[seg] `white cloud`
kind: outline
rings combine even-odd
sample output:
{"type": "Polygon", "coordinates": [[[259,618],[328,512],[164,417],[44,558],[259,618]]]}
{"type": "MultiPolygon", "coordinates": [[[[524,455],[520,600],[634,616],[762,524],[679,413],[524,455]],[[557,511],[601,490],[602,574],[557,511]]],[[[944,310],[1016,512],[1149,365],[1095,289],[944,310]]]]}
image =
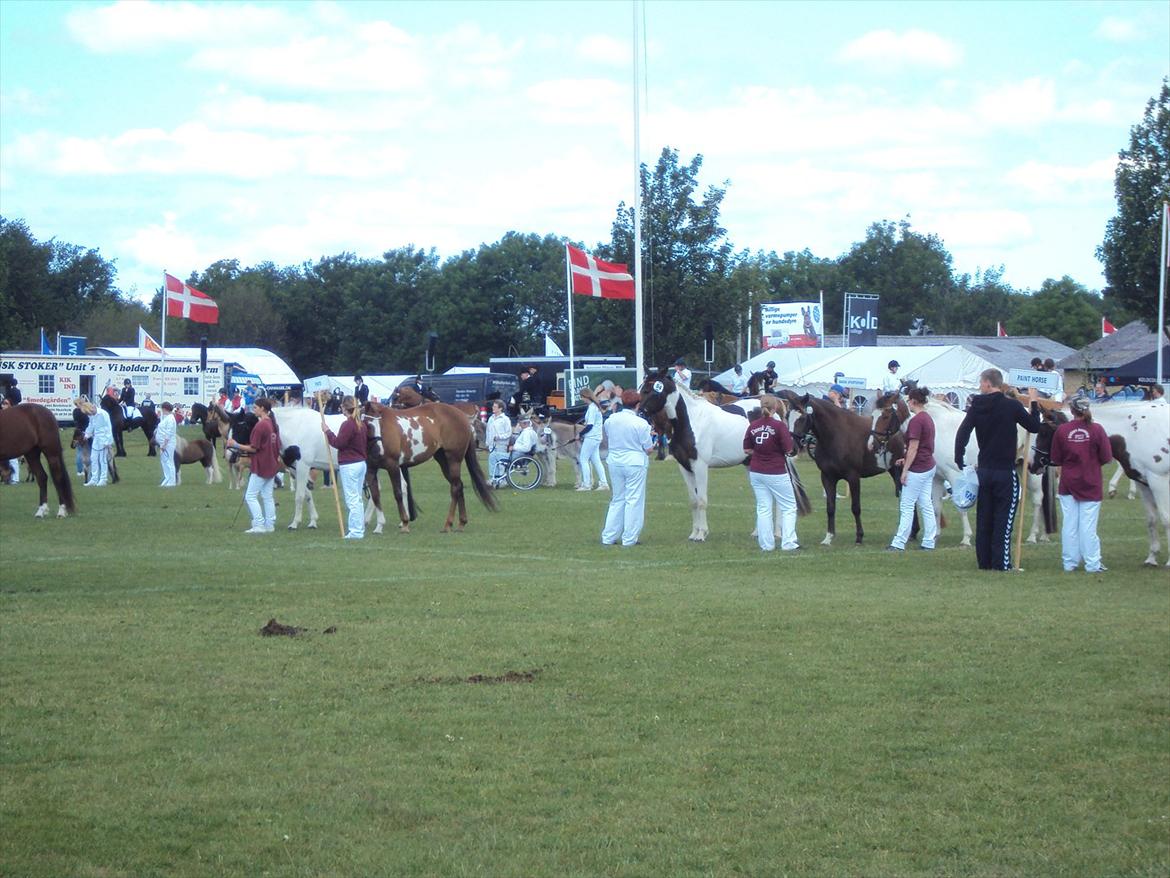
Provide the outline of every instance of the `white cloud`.
{"type": "Polygon", "coordinates": [[[582,59],[590,62],[624,68],[628,68],[632,60],[632,53],[629,44],[606,35],[590,35],[581,39],[576,48],[576,54],[582,59]]]}
{"type": "Polygon", "coordinates": [[[872,68],[894,70],[909,67],[921,67],[945,69],[956,67],[963,59],[963,51],[958,45],[934,33],[912,29],[899,34],[887,29],[870,32],[848,43],[840,49],[836,56],[839,61],[862,64],[872,68]]]}
{"type": "Polygon", "coordinates": [[[939,235],[949,249],[988,248],[1011,248],[1028,243],[1034,236],[1033,224],[1023,212],[1007,209],[995,209],[983,210],[973,209],[939,213],[925,212],[919,215],[916,226],[939,235]]]}
{"type": "Polygon", "coordinates": [[[1034,127],[1049,121],[1056,113],[1056,93],[1053,81],[1043,77],[1033,77],[1018,82],[1008,83],[987,91],[976,100],[974,111],[987,124],[999,127],[1034,127]]]}
{"type": "Polygon", "coordinates": [[[280,9],[243,4],[197,4],[188,2],[164,3],[147,0],[118,0],[112,4],[101,6],[83,6],[66,15],[66,27],[78,42],[95,52],[114,52],[130,50],[156,50],[174,43],[195,44],[211,40],[244,42],[286,30],[292,23],[280,9]]]}
{"type": "Polygon", "coordinates": [[[1058,203],[1083,195],[1086,190],[1095,195],[1112,191],[1117,161],[1115,156],[1083,165],[1058,165],[1034,161],[1028,161],[1009,170],[1005,176],[1006,181],[1013,186],[1026,191],[1047,204],[1058,203]]]}
{"type": "Polygon", "coordinates": [[[1110,16],[1102,20],[1095,31],[1095,35],[1109,42],[1122,43],[1131,42],[1141,38],[1141,33],[1135,21],[1110,16]]]}
{"type": "Polygon", "coordinates": [[[215,259],[206,248],[201,249],[192,236],[177,230],[178,214],[167,211],[161,224],[153,223],[135,231],[130,237],[121,243],[130,256],[145,265],[165,266],[176,272],[185,274],[191,267],[211,264],[215,259]]]}

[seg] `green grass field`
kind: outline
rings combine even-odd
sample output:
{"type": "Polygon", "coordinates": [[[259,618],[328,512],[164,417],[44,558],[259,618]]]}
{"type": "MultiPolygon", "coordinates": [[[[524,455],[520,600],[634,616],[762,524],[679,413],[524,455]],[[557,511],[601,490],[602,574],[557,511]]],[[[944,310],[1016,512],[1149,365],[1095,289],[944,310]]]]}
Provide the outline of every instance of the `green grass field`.
{"type": "Polygon", "coordinates": [[[447,487],[433,463],[415,472],[423,513],[412,532],[341,542],[331,494],[317,490],[322,529],[288,533],[292,494],[279,491],[278,533],[246,537],[247,511],[230,527],[241,497],[188,466],[181,489],[158,490],[159,466],[133,432],[120,486],[78,490],[78,516],[34,521],[35,487],[0,487],[0,874],[7,876],[691,876],[1049,876],[1167,876],[1170,866],[1170,575],[1142,567],[1147,535],[1139,502],[1108,500],[1101,521],[1108,575],[1061,574],[1057,544],[1025,548],[1024,573],[981,575],[951,527],[934,553],[885,554],[897,513],[889,479],[864,482],[866,546],[855,548],[847,512],[837,546],[819,547],[825,520],[819,487],[810,488],[815,512],[799,522],[803,552],[763,556],[754,545],[752,500],[742,468],[714,473],[709,543],[689,544],[690,515],[674,463],[652,464],[643,545],[627,550],[597,544],[608,495],[575,493],[565,464],[559,489],[499,493],[501,512],[491,515],[473,498],[466,533],[440,535],[447,487]],[[258,636],[270,617],[309,630],[298,638],[258,636]],[[466,682],[515,673],[515,682],[466,682]]]}

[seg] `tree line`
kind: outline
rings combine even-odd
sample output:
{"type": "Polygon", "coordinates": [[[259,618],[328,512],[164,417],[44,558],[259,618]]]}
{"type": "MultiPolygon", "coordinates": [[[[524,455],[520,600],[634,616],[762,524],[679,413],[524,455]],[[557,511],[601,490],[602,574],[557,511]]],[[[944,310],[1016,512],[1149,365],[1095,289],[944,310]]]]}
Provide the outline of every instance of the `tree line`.
{"type": "MultiPolygon", "coordinates": [[[[736,252],[719,218],[728,183],[700,189],[701,154],[684,161],[676,149],[664,148],[654,165],[641,168],[646,365],[665,365],[678,356],[701,362],[704,326],[711,324],[720,368],[738,359],[744,330],[757,336],[759,303],[814,300],[824,292],[826,332],[841,326],[844,292],[879,294],[883,332],[900,335],[920,316],[938,334],[993,335],[1000,320],[1010,335],[1043,335],[1078,348],[1098,337],[1102,314],[1119,324],[1133,318],[1155,323],[1161,201],[1170,197],[1170,89],[1165,81],[1121,152],[1115,184],[1119,209],[1098,249],[1108,284],[1099,295],[1068,277],[1046,280],[1038,290],[1015,289],[1003,280],[1003,266],[960,275],[940,238],[914,229],[909,220],[874,222],[861,240],[836,257],[818,257],[810,251],[736,252]]],[[[489,357],[543,353],[546,333],[567,350],[564,238],[513,231],[496,241],[442,260],[434,249],[397,248],[374,260],[343,253],[295,266],[242,265],[235,259],[219,260],[185,280],[218,301],[221,321],[216,326],[168,320],[168,345],[196,345],[203,334],[212,346],[261,346],[282,355],[299,374],[420,372],[428,335],[438,335],[437,366],[486,363],[489,357]]],[[[39,330],[87,336],[92,344],[134,344],[139,323],[150,331],[160,323],[161,287],[148,306],[132,299],[117,287],[115,265],[93,248],[51,240],[39,242],[20,219],[0,218],[0,349],[29,349],[39,330]]],[[[579,352],[633,356],[633,302],[574,297],[574,341],[579,352]]],[[[633,209],[619,203],[608,242],[572,242],[609,261],[630,263],[633,251],[633,209]]]]}

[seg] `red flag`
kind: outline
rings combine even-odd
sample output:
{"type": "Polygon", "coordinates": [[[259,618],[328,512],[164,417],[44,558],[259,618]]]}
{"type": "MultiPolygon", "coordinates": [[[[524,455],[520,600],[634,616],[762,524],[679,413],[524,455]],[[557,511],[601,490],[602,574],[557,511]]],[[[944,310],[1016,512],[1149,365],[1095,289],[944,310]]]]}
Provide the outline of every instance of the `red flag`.
{"type": "Polygon", "coordinates": [[[161,355],[165,353],[160,345],[139,325],[138,347],[140,356],[145,351],[156,353],[161,355]]]}
{"type": "Polygon", "coordinates": [[[1102,338],[1117,331],[1115,328],[1107,318],[1103,316],[1101,320],[1101,326],[1102,338]]]}
{"type": "Polygon", "coordinates": [[[1008,337],[1008,334],[1003,323],[997,320],[997,337],[1002,338],[1008,337]]]}
{"type": "Polygon", "coordinates": [[[166,311],[167,316],[184,318],[203,323],[218,323],[218,307],[215,301],[205,294],[187,285],[169,274],[165,274],[166,311]]]}
{"type": "Polygon", "coordinates": [[[634,280],[626,265],[610,263],[597,259],[584,251],[566,244],[571,276],[572,291],[576,294],[609,299],[635,299],[635,287],[634,280]]]}

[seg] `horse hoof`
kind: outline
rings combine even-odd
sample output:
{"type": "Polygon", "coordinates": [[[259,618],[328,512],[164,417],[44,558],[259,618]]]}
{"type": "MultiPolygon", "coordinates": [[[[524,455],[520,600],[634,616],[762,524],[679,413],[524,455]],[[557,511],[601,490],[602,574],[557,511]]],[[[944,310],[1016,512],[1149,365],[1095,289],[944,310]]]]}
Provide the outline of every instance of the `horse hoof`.
{"type": "Polygon", "coordinates": [[[1035,537],[1030,537],[1025,540],[1026,543],[1031,544],[1036,544],[1037,540],[1035,537]]]}
{"type": "Polygon", "coordinates": [[[289,525],[287,529],[295,531],[298,526],[294,523],[289,525]]]}
{"type": "Polygon", "coordinates": [[[57,513],[57,518],[66,518],[68,513],[65,507],[61,505],[57,513]]]}

